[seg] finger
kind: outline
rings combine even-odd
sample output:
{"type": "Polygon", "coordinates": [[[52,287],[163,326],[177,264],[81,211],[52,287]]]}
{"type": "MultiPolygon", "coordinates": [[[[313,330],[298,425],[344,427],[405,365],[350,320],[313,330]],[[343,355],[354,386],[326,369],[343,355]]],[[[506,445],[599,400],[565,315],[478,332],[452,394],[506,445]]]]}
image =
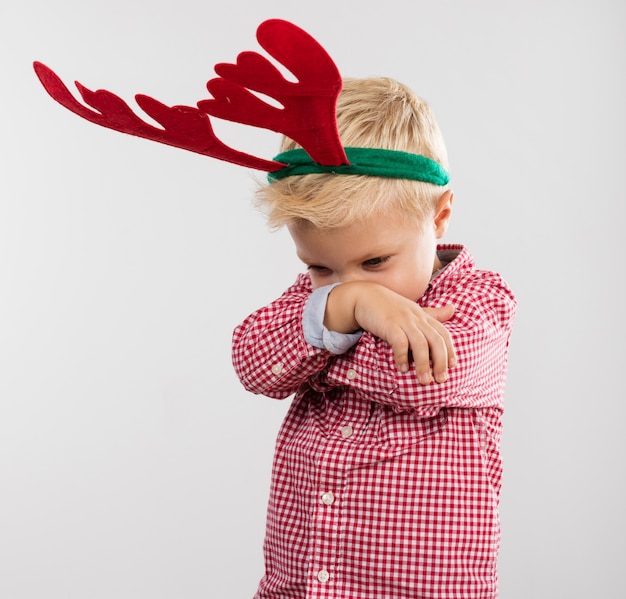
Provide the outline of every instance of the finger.
{"type": "MultiPolygon", "coordinates": [[[[437,321],[432,321],[433,328],[440,334],[442,339],[445,344],[447,357],[446,368],[453,368],[457,362],[456,353],[451,335],[448,329],[444,325],[437,321]]],[[[437,378],[437,374],[439,371],[433,363],[433,369],[435,373],[435,378],[437,378]]]]}
{"type": "Polygon", "coordinates": [[[436,308],[423,308],[423,311],[436,320],[441,323],[448,321],[453,316],[455,312],[455,308],[453,304],[448,304],[444,306],[436,308]]]}
{"type": "Polygon", "coordinates": [[[447,328],[440,323],[446,322],[455,314],[455,308],[453,304],[449,304],[440,308],[424,308],[423,310],[435,320],[431,320],[432,326],[437,329],[442,336],[446,344],[448,359],[447,367],[452,368],[456,366],[457,360],[456,354],[451,336],[447,328]]]}
{"type": "Polygon", "coordinates": [[[392,349],[396,365],[400,372],[407,372],[409,368],[409,341],[405,333],[402,329],[398,329],[389,334],[387,340],[392,349]]]}
{"type": "Polygon", "coordinates": [[[430,362],[431,350],[429,342],[423,328],[415,328],[408,332],[409,338],[410,346],[414,362],[414,367],[417,378],[420,383],[424,385],[431,383],[433,379],[432,376],[430,362]]]}
{"type": "Polygon", "coordinates": [[[448,345],[445,337],[449,335],[446,329],[439,323],[433,321],[433,326],[423,329],[424,336],[428,345],[430,361],[432,364],[432,372],[435,380],[440,383],[446,381],[448,377],[448,365],[449,361],[448,350],[448,345]]]}

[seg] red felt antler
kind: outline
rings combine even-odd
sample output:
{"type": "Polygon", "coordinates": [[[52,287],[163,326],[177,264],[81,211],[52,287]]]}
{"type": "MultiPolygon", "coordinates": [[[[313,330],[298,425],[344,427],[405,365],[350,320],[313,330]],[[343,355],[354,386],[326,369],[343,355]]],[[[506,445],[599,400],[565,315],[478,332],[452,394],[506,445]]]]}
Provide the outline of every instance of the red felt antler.
{"type": "Polygon", "coordinates": [[[148,96],[136,95],[136,101],[144,111],[162,125],[163,129],[151,125],[141,120],[121,98],[106,90],[91,91],[76,81],[76,85],[84,101],[97,111],[92,110],[77,101],[57,75],[42,63],[34,62],[34,68],[42,84],[51,96],[70,111],[93,123],[115,130],[220,159],[259,170],[274,171],[281,167],[280,163],[264,160],[235,150],[225,145],[215,136],[208,116],[197,108],[186,106],[169,107],[148,96]]]}
{"type": "Polygon", "coordinates": [[[237,64],[218,63],[214,68],[219,77],[208,82],[207,87],[214,99],[199,102],[198,106],[212,116],[265,128],[282,133],[299,143],[316,162],[329,166],[349,164],[337,132],[335,116],[336,102],[342,86],[341,76],[330,56],[317,41],[301,29],[288,22],[276,19],[263,22],[257,29],[257,38],[261,46],[282,64],[297,78],[296,82],[287,81],[265,57],[253,52],[242,52],[237,59],[237,64]],[[284,108],[279,108],[266,103],[248,90],[264,94],[279,101],[284,108]]]}
{"type": "Polygon", "coordinates": [[[253,52],[239,54],[237,65],[218,64],[215,71],[221,77],[208,82],[207,87],[216,99],[199,101],[198,108],[187,106],[167,106],[148,96],[137,95],[136,100],[141,109],[163,127],[156,127],[140,119],[121,98],[106,90],[92,91],[75,82],[83,99],[94,111],[77,101],[58,76],[41,62],[34,63],[35,70],[42,84],[51,96],[69,110],[91,122],[118,131],[141,137],[255,169],[272,172],[282,168],[282,163],[262,159],[236,150],[224,144],[215,136],[208,115],[265,128],[287,135],[302,145],[314,160],[326,165],[348,164],[336,129],[335,112],[336,99],[341,88],[341,78],[332,60],[320,45],[304,31],[286,21],[270,20],[261,24],[257,31],[258,42],[298,78],[297,82],[288,82],[268,60],[253,52]],[[278,100],[285,108],[277,108],[264,102],[248,90],[263,93],[278,100]]]}

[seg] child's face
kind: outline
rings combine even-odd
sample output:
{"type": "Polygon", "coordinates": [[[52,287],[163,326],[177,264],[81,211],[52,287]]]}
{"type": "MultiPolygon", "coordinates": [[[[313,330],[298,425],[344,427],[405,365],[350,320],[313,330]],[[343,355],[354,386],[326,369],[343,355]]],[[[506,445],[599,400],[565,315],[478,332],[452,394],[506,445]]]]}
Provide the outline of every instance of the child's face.
{"type": "Polygon", "coordinates": [[[364,221],[330,230],[320,230],[311,225],[297,225],[289,227],[299,258],[307,265],[314,289],[337,282],[362,281],[376,282],[409,299],[416,301],[424,294],[436,264],[436,242],[439,232],[435,222],[418,223],[415,219],[397,213],[388,215],[376,215],[364,221]]]}

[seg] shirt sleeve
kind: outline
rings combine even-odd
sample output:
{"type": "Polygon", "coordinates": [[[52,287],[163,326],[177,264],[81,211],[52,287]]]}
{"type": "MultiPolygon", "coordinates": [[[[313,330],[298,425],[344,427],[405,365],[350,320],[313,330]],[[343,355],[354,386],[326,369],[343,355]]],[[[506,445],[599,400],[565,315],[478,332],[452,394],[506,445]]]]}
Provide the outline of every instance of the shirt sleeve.
{"type": "Polygon", "coordinates": [[[331,284],[314,290],[305,305],[303,315],[303,328],[305,339],[314,347],[326,349],[334,354],[342,354],[355,345],[363,334],[362,329],[353,333],[340,333],[333,331],[329,331],[323,324],[326,305],[329,293],[340,283],[331,284]]]}
{"type": "Polygon", "coordinates": [[[448,371],[448,381],[420,386],[413,368],[402,374],[397,369],[391,347],[385,342],[366,331],[355,347],[344,355],[338,356],[333,360],[326,375],[326,383],[333,386],[349,386],[362,398],[390,406],[397,412],[414,411],[425,417],[435,416],[444,407],[469,408],[502,407],[507,365],[508,344],[516,306],[514,298],[507,286],[497,274],[481,272],[472,281],[456,287],[452,292],[438,298],[430,307],[439,307],[452,302],[455,306],[455,316],[444,324],[451,335],[457,357],[457,365],[448,371]]]}
{"type": "Polygon", "coordinates": [[[280,297],[269,305],[253,313],[236,328],[233,335],[232,357],[234,369],[242,384],[248,391],[280,399],[290,396],[312,375],[318,373],[324,369],[333,356],[331,352],[323,347],[317,347],[306,339],[303,328],[303,315],[306,303],[312,294],[310,279],[305,275],[300,275],[295,284],[280,297]]]}

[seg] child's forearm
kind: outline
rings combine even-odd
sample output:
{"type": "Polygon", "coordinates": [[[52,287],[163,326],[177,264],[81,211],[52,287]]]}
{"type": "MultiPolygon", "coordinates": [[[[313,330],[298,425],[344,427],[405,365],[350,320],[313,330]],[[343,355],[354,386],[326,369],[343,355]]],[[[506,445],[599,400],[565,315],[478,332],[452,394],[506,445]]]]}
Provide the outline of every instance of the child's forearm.
{"type": "Polygon", "coordinates": [[[398,372],[395,353],[391,345],[366,333],[360,341],[356,352],[336,357],[329,365],[326,381],[332,385],[351,387],[361,396],[401,411],[415,411],[423,417],[433,416],[442,408],[474,408],[501,407],[507,362],[507,348],[516,306],[514,298],[504,283],[496,276],[483,274],[474,281],[468,292],[455,288],[451,294],[437,301],[454,303],[456,309],[455,317],[445,324],[456,350],[457,363],[445,381],[419,384],[414,371],[398,372]]]}
{"type": "Polygon", "coordinates": [[[244,388],[253,393],[280,399],[290,396],[311,376],[323,370],[332,356],[327,350],[314,348],[307,343],[303,335],[300,319],[262,312],[250,317],[235,329],[233,337],[233,364],[237,375],[244,388]],[[271,323],[266,320],[267,316],[271,317],[271,323]]]}
{"type": "Polygon", "coordinates": [[[233,334],[232,360],[236,373],[244,387],[251,392],[281,399],[293,394],[308,378],[324,369],[332,356],[328,351],[311,346],[304,337],[302,321],[304,307],[311,293],[310,286],[302,276],[287,292],[269,305],[252,314],[236,328],[233,334]]]}
{"type": "Polygon", "coordinates": [[[449,368],[453,367],[456,361],[454,348],[448,331],[441,323],[447,321],[454,313],[454,307],[450,305],[436,310],[426,311],[415,302],[379,284],[367,281],[356,281],[340,284],[330,292],[327,302],[324,323],[328,329],[342,333],[353,332],[357,327],[369,332],[390,344],[393,350],[397,367],[402,373],[409,370],[409,358],[411,354],[415,363],[416,376],[421,384],[429,384],[434,378],[440,382],[446,380],[449,368]]]}
{"type": "Polygon", "coordinates": [[[355,308],[360,285],[363,293],[363,282],[350,282],[339,285],[332,289],[328,297],[324,318],[324,326],[329,330],[341,333],[351,333],[360,328],[355,317],[355,308]]]}

